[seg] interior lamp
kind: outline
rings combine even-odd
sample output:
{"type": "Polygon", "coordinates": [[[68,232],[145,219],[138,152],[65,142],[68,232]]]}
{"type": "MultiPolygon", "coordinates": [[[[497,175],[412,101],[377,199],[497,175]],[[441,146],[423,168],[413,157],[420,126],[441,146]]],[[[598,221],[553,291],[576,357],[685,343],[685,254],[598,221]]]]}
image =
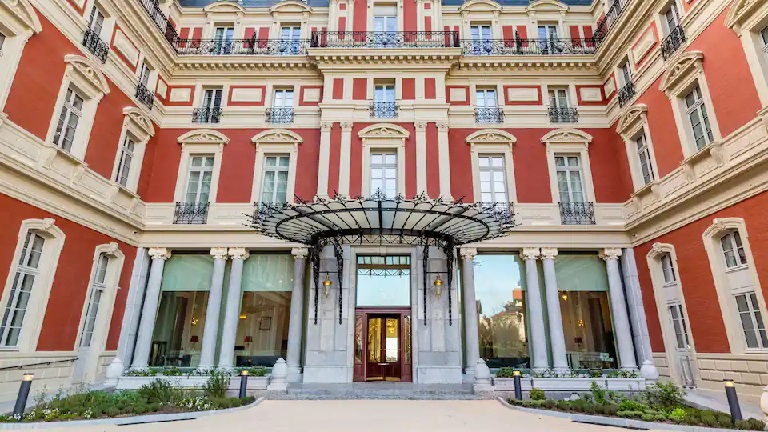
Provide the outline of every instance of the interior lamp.
{"type": "Polygon", "coordinates": [[[322,282],[323,288],[323,292],[324,296],[328,297],[330,290],[331,285],[332,287],[332,282],[329,277],[329,273],[326,273],[326,277],[324,281],[322,282]]]}
{"type": "Polygon", "coordinates": [[[439,298],[442,294],[442,290],[443,282],[439,274],[438,274],[435,279],[433,283],[434,287],[434,292],[435,296],[439,298]]]}

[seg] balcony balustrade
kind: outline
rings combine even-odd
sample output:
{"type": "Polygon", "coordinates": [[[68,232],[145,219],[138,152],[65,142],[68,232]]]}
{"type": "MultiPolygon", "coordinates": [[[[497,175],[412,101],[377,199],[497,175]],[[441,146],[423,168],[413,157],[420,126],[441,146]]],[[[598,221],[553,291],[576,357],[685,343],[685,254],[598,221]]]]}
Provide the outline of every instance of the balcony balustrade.
{"type": "Polygon", "coordinates": [[[548,112],[550,119],[551,123],[573,123],[578,122],[578,112],[577,108],[573,107],[549,107],[548,112]]]}
{"type": "Polygon", "coordinates": [[[231,40],[213,39],[176,39],[175,48],[179,55],[304,55],[309,41],[303,40],[261,39],[251,38],[249,39],[235,39],[231,40]]]}
{"type": "Polygon", "coordinates": [[[372,118],[395,118],[400,107],[394,102],[375,102],[371,104],[370,113],[372,118]]]}
{"type": "Polygon", "coordinates": [[[496,124],[503,123],[504,116],[503,109],[496,107],[492,108],[475,108],[475,119],[477,123],[486,124],[496,124]]]}
{"type": "Polygon", "coordinates": [[[193,115],[192,122],[197,123],[220,123],[221,114],[223,109],[214,107],[204,107],[202,108],[195,108],[193,111],[193,115]]]}
{"type": "Polygon", "coordinates": [[[139,0],[149,16],[158,28],[163,34],[166,40],[175,48],[175,43],[178,38],[178,34],[173,25],[163,12],[159,9],[158,0],[139,0]]]}
{"type": "Polygon", "coordinates": [[[624,107],[628,103],[630,102],[635,95],[635,87],[633,82],[628,82],[618,91],[617,95],[618,103],[620,107],[624,107]]]}
{"type": "Polygon", "coordinates": [[[268,108],[266,111],[266,119],[268,123],[277,124],[288,124],[293,123],[294,119],[294,108],[268,108]]]}
{"type": "Polygon", "coordinates": [[[310,40],[310,48],[445,48],[460,47],[460,41],[458,32],[452,31],[397,31],[389,32],[341,31],[313,31],[310,40]]]}
{"type": "Polygon", "coordinates": [[[678,25],[678,26],[671,30],[670,34],[665,37],[662,41],[661,47],[662,55],[665,60],[672,56],[683,45],[686,40],[686,37],[682,25],[678,25]]]}
{"type": "Polygon", "coordinates": [[[464,55],[568,55],[593,54],[596,50],[596,44],[594,38],[578,39],[526,39],[516,38],[514,39],[462,40],[462,46],[464,55]]]}
{"type": "Polygon", "coordinates": [[[136,92],[135,96],[138,100],[149,108],[152,109],[154,102],[154,94],[142,84],[139,82],[136,92]]]}
{"type": "Polygon", "coordinates": [[[197,203],[175,202],[174,219],[173,224],[206,224],[209,207],[209,203],[197,203]]]}
{"type": "Polygon", "coordinates": [[[595,225],[594,202],[560,202],[559,205],[562,225],[595,225]]]}
{"type": "Polygon", "coordinates": [[[105,42],[101,40],[100,36],[91,29],[86,29],[84,35],[82,44],[103,63],[106,63],[107,57],[109,50],[109,46],[105,42]]]}
{"type": "Polygon", "coordinates": [[[599,44],[606,36],[609,31],[617,22],[625,10],[627,6],[632,0],[614,0],[604,17],[597,23],[593,38],[599,44]]]}

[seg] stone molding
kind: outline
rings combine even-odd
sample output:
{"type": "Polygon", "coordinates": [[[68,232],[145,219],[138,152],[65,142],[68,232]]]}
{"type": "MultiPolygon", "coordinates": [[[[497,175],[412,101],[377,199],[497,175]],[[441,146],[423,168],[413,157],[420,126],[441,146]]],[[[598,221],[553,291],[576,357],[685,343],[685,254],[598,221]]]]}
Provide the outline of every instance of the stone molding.
{"type": "Polygon", "coordinates": [[[214,258],[214,259],[225,260],[228,258],[228,249],[225,247],[213,247],[215,248],[211,248],[210,253],[214,258]]]}
{"type": "Polygon", "coordinates": [[[606,261],[613,260],[618,260],[620,256],[621,256],[623,252],[621,248],[605,248],[599,255],[600,258],[606,261]]]}
{"type": "Polygon", "coordinates": [[[171,252],[169,249],[162,247],[153,247],[148,249],[148,253],[152,260],[159,259],[166,260],[171,257],[171,252]]]}
{"type": "Polygon", "coordinates": [[[543,247],[542,249],[541,247],[541,252],[540,256],[542,260],[547,259],[554,260],[558,254],[558,250],[557,248],[547,247],[543,247]]]}

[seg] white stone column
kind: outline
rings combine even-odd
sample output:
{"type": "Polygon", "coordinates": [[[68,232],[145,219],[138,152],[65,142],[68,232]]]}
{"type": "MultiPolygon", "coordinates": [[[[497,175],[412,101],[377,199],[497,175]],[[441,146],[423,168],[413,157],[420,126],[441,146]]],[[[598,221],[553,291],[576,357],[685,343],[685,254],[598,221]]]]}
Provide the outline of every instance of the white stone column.
{"type": "Polygon", "coordinates": [[[201,369],[212,369],[215,365],[215,351],[218,338],[219,312],[221,308],[223,282],[228,249],[226,248],[212,248],[210,253],[214,258],[214,266],[206,311],[202,342],[200,362],[198,368],[201,369]]]}
{"type": "Polygon", "coordinates": [[[464,311],[465,343],[466,375],[474,375],[476,366],[479,358],[478,314],[476,297],[474,283],[474,271],[473,260],[477,253],[477,249],[473,248],[461,248],[460,252],[463,260],[462,273],[462,292],[464,311]]]}
{"type": "Polygon", "coordinates": [[[149,255],[152,261],[146,291],[137,338],[132,365],[132,369],[143,369],[148,366],[153,334],[159,301],[160,292],[164,265],[165,261],[170,258],[171,254],[169,250],[165,248],[149,248],[149,255]]]}
{"type": "Polygon", "coordinates": [[[439,181],[440,195],[444,200],[453,201],[453,198],[451,194],[451,178],[450,165],[449,142],[448,136],[449,126],[447,122],[437,122],[438,136],[438,153],[439,181]]]}
{"type": "Polygon", "coordinates": [[[541,248],[541,255],[544,273],[545,287],[545,292],[549,324],[549,333],[552,355],[553,368],[557,371],[564,371],[568,369],[564,331],[563,328],[559,294],[557,279],[555,269],[555,258],[558,253],[557,248],[541,248]]]}
{"type": "Polygon", "coordinates": [[[531,344],[533,352],[532,361],[531,365],[533,370],[540,371],[548,369],[548,365],[546,339],[542,300],[539,284],[539,278],[536,261],[540,254],[539,248],[525,248],[521,254],[521,258],[525,261],[526,273],[526,290],[529,313],[529,318],[528,323],[530,327],[531,344]]]}
{"type": "Polygon", "coordinates": [[[653,362],[652,351],[640,284],[634,254],[633,248],[625,248],[621,257],[622,271],[626,288],[626,294],[629,311],[630,322],[635,340],[635,348],[638,358],[641,363],[640,370],[642,376],[647,379],[652,380],[658,380],[659,373],[653,362]]]}
{"type": "Polygon", "coordinates": [[[351,152],[351,131],[353,126],[353,122],[341,122],[342,135],[341,133],[339,170],[338,195],[349,196],[350,184],[350,172],[351,168],[350,164],[351,152]]]}
{"type": "Polygon", "coordinates": [[[316,195],[320,197],[328,197],[328,190],[330,166],[331,131],[333,124],[332,122],[321,122],[321,130],[319,154],[318,169],[318,183],[316,195]]]}
{"type": "Polygon", "coordinates": [[[232,260],[228,289],[225,308],[218,367],[221,369],[231,369],[234,365],[234,353],[241,301],[242,293],[242,283],[243,263],[249,256],[248,251],[244,248],[229,248],[228,253],[232,260]]]}
{"type": "Polygon", "coordinates": [[[426,122],[415,122],[416,134],[416,176],[416,193],[427,193],[427,144],[426,129],[428,125],[426,122]]]}
{"type": "Polygon", "coordinates": [[[606,248],[600,256],[605,260],[606,264],[609,286],[609,294],[613,316],[613,323],[615,339],[618,345],[617,348],[620,368],[633,370],[637,369],[634,352],[631,330],[627,312],[627,308],[619,268],[619,258],[622,254],[621,248],[606,248]]]}
{"type": "Polygon", "coordinates": [[[306,258],[308,254],[308,248],[294,248],[291,252],[294,257],[293,283],[290,307],[290,314],[286,360],[288,371],[288,382],[298,382],[301,374],[300,366],[300,355],[302,339],[304,291],[304,281],[306,258]]]}

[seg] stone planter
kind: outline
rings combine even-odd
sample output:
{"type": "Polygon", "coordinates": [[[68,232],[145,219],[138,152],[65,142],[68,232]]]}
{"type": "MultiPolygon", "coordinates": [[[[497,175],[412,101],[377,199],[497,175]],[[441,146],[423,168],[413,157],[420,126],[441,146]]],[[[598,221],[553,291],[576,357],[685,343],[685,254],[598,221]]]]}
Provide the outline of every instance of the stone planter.
{"type": "MultiPolygon", "coordinates": [[[[168,381],[176,387],[191,389],[202,388],[209,377],[205,376],[166,376],[158,375],[150,377],[141,377],[123,376],[119,378],[116,388],[119,390],[135,390],[146,384],[159,379],[163,379],[168,381]]],[[[269,380],[269,376],[259,377],[249,376],[247,390],[266,390],[269,380]]],[[[235,376],[230,379],[229,390],[239,390],[240,380],[240,376],[235,376]]]]}
{"type": "Polygon", "coordinates": [[[533,378],[533,387],[546,391],[589,391],[593,381],[597,381],[601,386],[605,386],[598,379],[590,378],[533,378]]]}
{"type": "MultiPolygon", "coordinates": [[[[590,391],[592,382],[596,382],[600,387],[611,390],[622,391],[637,391],[646,389],[645,378],[607,378],[603,377],[597,378],[536,378],[524,377],[521,381],[523,391],[527,391],[534,387],[545,391],[560,392],[586,392],[590,391]]],[[[494,391],[514,391],[514,380],[511,378],[494,378],[494,391]]]]}
{"type": "Polygon", "coordinates": [[[625,391],[638,391],[646,389],[646,380],[643,378],[608,378],[604,380],[606,384],[605,385],[608,390],[625,391]]]}

